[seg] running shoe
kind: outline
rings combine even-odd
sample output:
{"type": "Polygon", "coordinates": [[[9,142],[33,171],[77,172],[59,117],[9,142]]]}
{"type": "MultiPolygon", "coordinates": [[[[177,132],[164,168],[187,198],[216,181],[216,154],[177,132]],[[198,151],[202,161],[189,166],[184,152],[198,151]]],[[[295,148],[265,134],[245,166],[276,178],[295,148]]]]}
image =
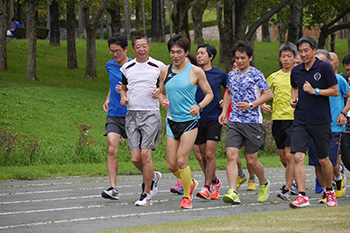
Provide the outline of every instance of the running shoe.
{"type": "Polygon", "coordinates": [[[291,197],[291,194],[290,194],[288,189],[284,186],[282,186],[281,191],[281,193],[278,193],[277,196],[279,198],[286,201],[290,201],[291,197]]]}
{"type": "Polygon", "coordinates": [[[340,171],[343,175],[344,173],[344,166],[341,162],[340,164],[340,171]]]}
{"type": "Polygon", "coordinates": [[[213,184],[212,182],[211,187],[210,199],[215,200],[217,200],[219,197],[220,196],[219,191],[222,185],[222,184],[221,180],[217,178],[218,179],[218,183],[217,184],[213,184]]]}
{"type": "Polygon", "coordinates": [[[173,187],[170,188],[170,192],[175,193],[181,195],[183,195],[184,192],[183,189],[182,181],[180,180],[178,180],[177,184],[173,187]]]}
{"type": "Polygon", "coordinates": [[[330,191],[326,191],[326,195],[327,201],[326,206],[329,207],[336,207],[338,204],[338,202],[337,202],[334,190],[330,191]]]}
{"type": "Polygon", "coordinates": [[[269,189],[270,183],[268,179],[266,179],[266,184],[257,186],[259,187],[258,202],[262,202],[261,203],[266,201],[269,197],[269,189]]]}
{"type": "Polygon", "coordinates": [[[181,209],[190,209],[192,208],[192,204],[191,200],[185,197],[183,197],[181,203],[179,207],[181,209]]]}
{"type": "Polygon", "coordinates": [[[341,173],[342,179],[343,180],[337,181],[336,182],[336,197],[341,197],[345,195],[346,191],[346,177],[345,175],[341,173]]]}
{"type": "Polygon", "coordinates": [[[290,208],[301,208],[310,206],[310,203],[308,197],[306,195],[304,196],[300,194],[295,198],[295,200],[289,204],[290,208]]]}
{"type": "Polygon", "coordinates": [[[205,187],[203,187],[202,190],[197,192],[196,195],[198,197],[204,199],[210,199],[210,191],[205,187]]]}
{"type": "Polygon", "coordinates": [[[153,204],[152,202],[152,198],[149,194],[143,193],[142,193],[140,197],[140,199],[135,202],[135,206],[149,206],[153,204]]]}
{"type": "Polygon", "coordinates": [[[256,189],[256,185],[254,180],[250,180],[249,178],[248,183],[247,191],[255,191],[256,189]]]}
{"type": "Polygon", "coordinates": [[[108,188],[108,189],[103,191],[101,194],[102,197],[108,199],[119,200],[119,196],[118,198],[119,193],[118,190],[112,187],[108,188]]]}
{"type": "Polygon", "coordinates": [[[317,178],[315,178],[315,193],[322,193],[323,191],[323,189],[319,182],[317,178]]]}
{"type": "Polygon", "coordinates": [[[297,183],[293,182],[291,189],[291,195],[298,195],[299,194],[298,190],[297,183]]]}
{"type": "Polygon", "coordinates": [[[324,190],[322,193],[321,199],[319,200],[319,204],[326,204],[327,202],[326,193],[324,190]]]}
{"type": "Polygon", "coordinates": [[[230,203],[234,205],[237,204],[241,204],[241,202],[238,195],[236,191],[233,191],[233,189],[229,189],[227,195],[226,193],[223,197],[223,201],[226,203],[230,203]]]}
{"type": "Polygon", "coordinates": [[[239,189],[241,185],[247,181],[247,178],[245,174],[244,175],[242,178],[239,176],[237,178],[237,191],[239,189]]]}
{"type": "Polygon", "coordinates": [[[156,171],[157,172],[154,172],[155,175],[153,179],[152,178],[152,183],[151,187],[150,194],[152,198],[157,194],[158,190],[158,183],[162,176],[162,174],[161,173],[156,171]]]}
{"type": "Polygon", "coordinates": [[[190,188],[190,200],[194,199],[193,198],[193,192],[198,185],[198,181],[192,178],[193,184],[190,188]]]}

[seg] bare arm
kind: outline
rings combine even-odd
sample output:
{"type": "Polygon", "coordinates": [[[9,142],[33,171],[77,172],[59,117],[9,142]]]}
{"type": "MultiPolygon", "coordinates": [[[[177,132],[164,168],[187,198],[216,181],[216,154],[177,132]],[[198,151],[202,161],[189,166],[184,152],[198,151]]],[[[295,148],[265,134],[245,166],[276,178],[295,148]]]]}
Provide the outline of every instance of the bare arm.
{"type": "Polygon", "coordinates": [[[120,92],[121,98],[120,102],[122,104],[120,105],[127,106],[128,102],[129,102],[129,98],[127,96],[127,89],[126,85],[122,84],[122,85],[120,92]]]}
{"type": "MultiPolygon", "coordinates": [[[[320,89],[319,95],[324,96],[338,96],[338,85],[336,84],[326,89],[320,89]]],[[[305,82],[303,86],[303,90],[308,93],[312,95],[315,95],[316,93],[315,89],[313,88],[309,82],[305,81],[305,82]]]]}
{"type": "Polygon", "coordinates": [[[220,115],[218,120],[221,125],[223,125],[227,123],[227,112],[231,99],[231,93],[229,89],[227,89],[224,95],[223,104],[222,112],[221,115],[220,115]]]}
{"type": "Polygon", "coordinates": [[[342,111],[343,112],[339,114],[339,115],[337,119],[337,124],[340,125],[345,125],[347,123],[347,119],[345,115],[343,113],[347,113],[350,109],[350,90],[349,90],[346,95],[348,98],[348,99],[345,106],[344,107],[342,111]]]}
{"type": "Polygon", "coordinates": [[[106,100],[103,105],[103,108],[105,112],[108,112],[110,100],[110,89],[109,87],[109,91],[107,95],[106,100]]]}
{"type": "Polygon", "coordinates": [[[291,107],[294,108],[297,106],[298,98],[298,88],[296,87],[292,87],[291,91],[292,99],[290,103],[291,107]]]}
{"type": "Polygon", "coordinates": [[[166,91],[164,86],[164,82],[166,73],[168,67],[165,67],[161,70],[160,75],[159,92],[159,94],[158,99],[160,104],[164,110],[165,110],[169,109],[170,105],[170,104],[166,96],[166,91]]]}
{"type": "Polygon", "coordinates": [[[203,70],[197,67],[193,69],[194,73],[197,77],[198,82],[197,80],[198,85],[201,89],[203,92],[205,96],[203,100],[197,105],[192,106],[190,110],[190,114],[193,116],[197,116],[199,114],[201,106],[203,108],[207,106],[212,100],[214,96],[211,88],[206,78],[206,76],[203,70]]]}
{"type": "MultiPolygon", "coordinates": [[[[253,106],[256,107],[262,104],[267,102],[268,101],[272,98],[272,94],[270,89],[265,89],[261,94],[259,98],[252,102],[253,106]]],[[[245,110],[249,109],[249,103],[245,102],[238,102],[237,104],[236,102],[236,107],[241,110],[245,110]]]]}

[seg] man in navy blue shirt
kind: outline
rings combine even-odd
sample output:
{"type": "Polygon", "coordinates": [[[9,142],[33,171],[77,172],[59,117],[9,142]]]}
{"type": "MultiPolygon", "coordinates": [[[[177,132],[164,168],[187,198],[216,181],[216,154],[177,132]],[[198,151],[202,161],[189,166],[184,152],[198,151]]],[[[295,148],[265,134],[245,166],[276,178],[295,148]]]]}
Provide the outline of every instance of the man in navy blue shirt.
{"type": "Polygon", "coordinates": [[[107,136],[108,146],[107,167],[110,184],[110,188],[102,192],[102,197],[115,200],[119,199],[118,194],[119,194],[116,188],[117,174],[118,169],[117,156],[119,144],[121,137],[126,138],[125,125],[125,117],[127,110],[126,106],[122,106],[120,103],[120,94],[122,75],[120,69],[124,63],[132,59],[127,57],[128,44],[127,37],[122,34],[113,34],[112,37],[108,39],[109,51],[113,58],[113,60],[107,62],[106,66],[110,81],[110,88],[105,103],[103,104],[103,108],[107,115],[104,135],[107,136]]]}
{"type": "MultiPolygon", "coordinates": [[[[198,146],[199,148],[199,153],[197,153],[196,158],[198,155],[203,162],[203,164],[205,179],[205,184],[201,191],[197,192],[197,196],[204,199],[209,199],[216,200],[219,196],[219,190],[222,184],[222,182],[215,176],[216,165],[215,156],[218,143],[220,141],[221,135],[222,125],[217,121],[222,111],[220,106],[221,96],[221,87],[226,87],[227,75],[224,71],[212,66],[211,64],[217,53],[216,49],[212,46],[208,44],[203,44],[197,47],[197,60],[198,64],[206,74],[206,77],[213,92],[214,96],[213,100],[204,108],[200,114],[200,118],[198,128],[198,133],[194,148],[194,152],[198,146]]],[[[205,96],[202,90],[199,87],[196,94],[196,102],[200,103],[205,96]]]]}
{"type": "Polygon", "coordinates": [[[290,208],[306,207],[310,205],[308,198],[305,192],[306,171],[305,168],[305,154],[307,147],[308,141],[312,138],[314,142],[319,162],[322,168],[323,176],[326,185],[327,207],[333,207],[338,205],[333,188],[332,187],[332,165],[329,159],[329,147],[331,136],[331,131],[330,124],[332,120],[329,101],[329,96],[338,96],[337,80],[330,64],[322,61],[315,57],[317,47],[317,43],[312,37],[302,37],[297,43],[298,50],[303,63],[293,68],[291,74],[292,97],[291,106],[295,109],[295,113],[291,139],[291,153],[294,154],[295,166],[295,177],[298,185],[299,193],[298,197],[290,204],[290,208]]]}

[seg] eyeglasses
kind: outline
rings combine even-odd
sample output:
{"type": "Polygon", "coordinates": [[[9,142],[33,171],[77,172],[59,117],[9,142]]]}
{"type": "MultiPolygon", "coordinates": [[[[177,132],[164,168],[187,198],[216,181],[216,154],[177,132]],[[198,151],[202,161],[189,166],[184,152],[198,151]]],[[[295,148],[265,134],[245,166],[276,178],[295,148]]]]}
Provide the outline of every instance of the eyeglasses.
{"type": "Polygon", "coordinates": [[[109,53],[112,54],[119,54],[123,52],[123,50],[109,50],[109,53]]]}

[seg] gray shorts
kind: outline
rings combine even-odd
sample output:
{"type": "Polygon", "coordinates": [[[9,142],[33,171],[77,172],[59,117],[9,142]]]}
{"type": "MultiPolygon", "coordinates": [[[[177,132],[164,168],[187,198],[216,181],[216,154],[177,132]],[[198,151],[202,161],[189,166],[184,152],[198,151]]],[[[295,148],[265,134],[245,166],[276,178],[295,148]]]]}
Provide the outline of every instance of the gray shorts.
{"type": "Polygon", "coordinates": [[[265,129],[263,125],[259,123],[247,123],[227,122],[226,143],[226,147],[232,147],[240,149],[243,146],[245,146],[245,152],[248,154],[253,154],[257,152],[264,147],[265,135],[265,129]]]}
{"type": "Polygon", "coordinates": [[[124,138],[126,139],[127,138],[125,128],[125,117],[116,117],[107,115],[106,120],[105,128],[105,132],[104,136],[106,136],[110,133],[116,133],[120,135],[124,138]]]}
{"type": "Polygon", "coordinates": [[[152,111],[128,111],[126,115],[126,124],[125,124],[128,141],[129,148],[130,150],[139,149],[150,149],[155,150],[156,148],[160,133],[161,127],[161,116],[158,110],[152,111]]]}

